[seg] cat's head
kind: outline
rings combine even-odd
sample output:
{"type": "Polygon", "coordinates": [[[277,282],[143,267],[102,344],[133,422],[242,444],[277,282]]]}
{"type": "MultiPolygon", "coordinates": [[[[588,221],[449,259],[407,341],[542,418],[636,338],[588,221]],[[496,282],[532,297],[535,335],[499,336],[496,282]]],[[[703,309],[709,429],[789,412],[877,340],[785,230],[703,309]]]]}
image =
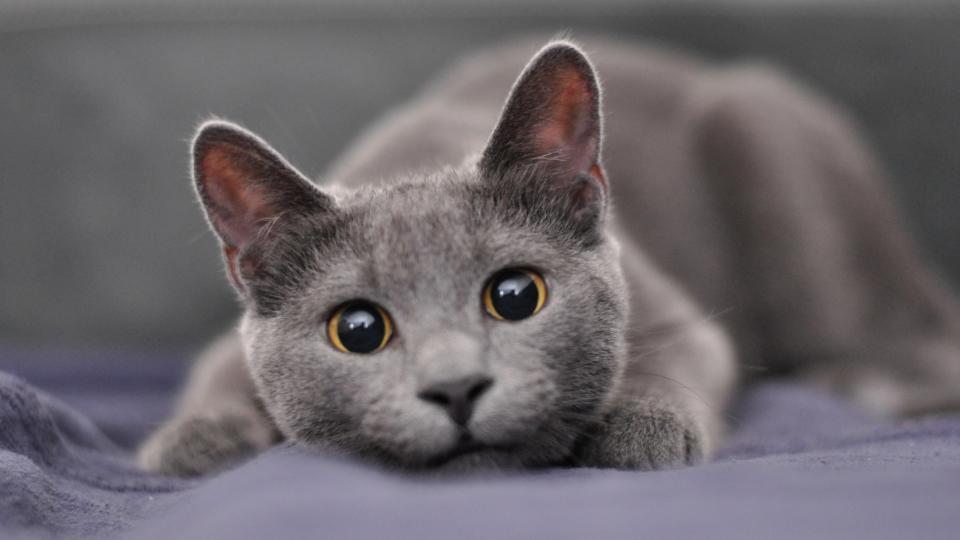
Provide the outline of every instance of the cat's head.
{"type": "Polygon", "coordinates": [[[281,431],[292,440],[367,456],[404,467],[549,464],[568,457],[585,426],[597,419],[621,372],[626,305],[616,246],[605,232],[609,188],[600,161],[601,128],[600,91],[592,66],[574,45],[556,41],[542,50],[519,77],[484,153],[475,165],[441,170],[364,189],[327,191],[317,188],[258,137],[228,122],[210,122],[199,128],[193,151],[195,184],[211,225],[220,238],[229,276],[248,308],[242,329],[250,369],[262,398],[281,431]]]}

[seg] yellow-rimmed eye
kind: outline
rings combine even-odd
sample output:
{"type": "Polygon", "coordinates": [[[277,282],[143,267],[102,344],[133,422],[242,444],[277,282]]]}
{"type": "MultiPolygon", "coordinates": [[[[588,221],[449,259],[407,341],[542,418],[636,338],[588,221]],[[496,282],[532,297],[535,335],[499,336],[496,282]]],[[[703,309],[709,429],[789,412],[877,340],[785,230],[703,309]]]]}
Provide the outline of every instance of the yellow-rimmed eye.
{"type": "Polygon", "coordinates": [[[524,269],[507,269],[499,271],[489,280],[483,292],[483,300],[485,311],[497,320],[504,320],[515,321],[524,319],[537,313],[542,309],[547,297],[547,289],[542,276],[532,270],[524,269]]]}
{"type": "Polygon", "coordinates": [[[384,348],[391,338],[393,331],[393,326],[389,315],[380,307],[368,301],[356,300],[345,304],[339,307],[334,311],[327,324],[327,331],[330,342],[338,351],[364,354],[376,352],[384,348]]]}

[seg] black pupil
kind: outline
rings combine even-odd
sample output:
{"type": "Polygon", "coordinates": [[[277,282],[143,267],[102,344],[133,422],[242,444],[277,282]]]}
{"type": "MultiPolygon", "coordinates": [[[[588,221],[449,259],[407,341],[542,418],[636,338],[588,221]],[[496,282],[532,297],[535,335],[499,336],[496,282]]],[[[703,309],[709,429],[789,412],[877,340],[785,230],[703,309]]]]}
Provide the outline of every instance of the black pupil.
{"type": "Polygon", "coordinates": [[[491,303],[501,317],[508,320],[518,320],[526,318],[533,314],[536,309],[539,299],[539,291],[533,279],[527,274],[521,271],[509,270],[500,273],[493,278],[491,290],[491,303]]]}
{"type": "Polygon", "coordinates": [[[377,350],[381,344],[385,334],[385,323],[379,311],[374,307],[365,303],[357,303],[343,309],[337,327],[338,336],[342,344],[348,351],[358,353],[368,353],[377,350]]]}

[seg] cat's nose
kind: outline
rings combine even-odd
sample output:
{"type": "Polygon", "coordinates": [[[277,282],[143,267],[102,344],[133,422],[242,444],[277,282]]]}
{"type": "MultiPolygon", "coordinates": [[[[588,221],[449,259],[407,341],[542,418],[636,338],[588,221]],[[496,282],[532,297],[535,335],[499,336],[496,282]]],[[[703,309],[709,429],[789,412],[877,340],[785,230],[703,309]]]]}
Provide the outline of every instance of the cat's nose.
{"type": "Polygon", "coordinates": [[[493,379],[489,376],[477,374],[464,377],[459,379],[432,384],[423,389],[418,394],[418,398],[441,407],[457,425],[465,426],[471,417],[476,403],[479,399],[493,384],[493,379]]]}

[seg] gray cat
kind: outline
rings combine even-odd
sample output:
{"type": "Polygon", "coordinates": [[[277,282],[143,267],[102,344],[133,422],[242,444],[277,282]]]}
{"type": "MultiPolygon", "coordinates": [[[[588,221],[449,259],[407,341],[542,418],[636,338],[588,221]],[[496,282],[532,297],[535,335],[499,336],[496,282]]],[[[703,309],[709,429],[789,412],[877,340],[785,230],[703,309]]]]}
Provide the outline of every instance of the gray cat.
{"type": "Polygon", "coordinates": [[[842,393],[878,413],[911,414],[960,407],[960,318],[956,304],[918,257],[883,189],[882,174],[842,114],[766,66],[715,66],[682,55],[610,42],[588,42],[603,82],[579,47],[561,39],[535,53],[530,43],[503,47],[469,59],[372,129],[333,168],[319,189],[258,137],[233,124],[215,120],[201,125],[193,144],[195,186],[212,227],[220,238],[228,274],[246,309],[238,333],[222,338],[197,364],[174,417],[147,441],[138,455],[143,468],[165,474],[194,475],[216,470],[283,440],[408,470],[512,469],[563,465],[644,469],[684,466],[703,460],[718,446],[739,373],[790,374],[842,393]]]}

